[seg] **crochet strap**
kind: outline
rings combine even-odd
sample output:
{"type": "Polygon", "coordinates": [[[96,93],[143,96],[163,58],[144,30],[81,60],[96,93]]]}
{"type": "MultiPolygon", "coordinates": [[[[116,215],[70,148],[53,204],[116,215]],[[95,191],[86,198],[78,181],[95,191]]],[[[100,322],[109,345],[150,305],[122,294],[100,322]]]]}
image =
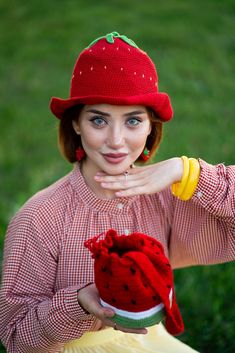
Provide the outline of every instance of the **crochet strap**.
{"type": "Polygon", "coordinates": [[[100,37],[96,39],[91,43],[90,44],[86,49],[91,47],[92,46],[97,42],[102,39],[106,39],[108,43],[113,44],[115,40],[114,38],[119,38],[128,44],[134,47],[138,48],[138,47],[135,42],[124,35],[121,35],[117,32],[112,32],[104,36],[100,37]]]}
{"type": "Polygon", "coordinates": [[[90,250],[93,255],[92,256],[94,259],[96,254],[97,255],[103,248],[103,242],[97,242],[98,239],[106,233],[103,232],[97,236],[94,237],[84,242],[84,246],[90,250]]]}

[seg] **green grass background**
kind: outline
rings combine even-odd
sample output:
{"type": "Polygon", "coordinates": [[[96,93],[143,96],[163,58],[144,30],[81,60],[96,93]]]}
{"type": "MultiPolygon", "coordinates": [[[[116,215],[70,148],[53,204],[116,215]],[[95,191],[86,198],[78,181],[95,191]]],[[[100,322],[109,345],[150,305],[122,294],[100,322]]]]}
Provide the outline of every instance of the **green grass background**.
{"type": "MultiPolygon", "coordinates": [[[[211,163],[223,162],[227,164],[235,164],[234,144],[235,126],[234,114],[235,108],[234,94],[235,90],[235,38],[234,34],[235,12],[235,2],[231,0],[176,0],[154,1],[122,0],[118,1],[72,0],[32,0],[28,1],[12,0],[0,0],[0,189],[0,249],[2,249],[6,227],[10,219],[19,207],[33,194],[66,173],[71,167],[58,153],[56,133],[57,122],[48,110],[50,96],[68,97],[69,83],[73,65],[78,53],[95,38],[115,30],[128,36],[151,55],[158,69],[160,90],[168,92],[171,97],[175,113],[173,121],[165,125],[165,138],[156,159],[160,160],[170,157],[184,155],[200,157],[211,163]]],[[[206,353],[224,353],[235,352],[234,287],[234,263],[220,265],[185,269],[175,271],[176,284],[178,301],[184,318],[186,329],[180,339],[200,351],[206,353]]],[[[4,348],[0,348],[0,352],[4,352],[4,348]]]]}

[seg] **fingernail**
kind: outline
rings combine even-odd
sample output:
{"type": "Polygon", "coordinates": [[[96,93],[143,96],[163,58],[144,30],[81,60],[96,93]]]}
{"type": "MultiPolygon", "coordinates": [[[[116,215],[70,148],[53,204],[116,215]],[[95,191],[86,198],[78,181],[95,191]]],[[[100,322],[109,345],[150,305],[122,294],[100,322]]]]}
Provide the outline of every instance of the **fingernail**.
{"type": "Polygon", "coordinates": [[[115,313],[111,311],[105,311],[104,316],[107,317],[111,317],[115,315],[115,313]]]}

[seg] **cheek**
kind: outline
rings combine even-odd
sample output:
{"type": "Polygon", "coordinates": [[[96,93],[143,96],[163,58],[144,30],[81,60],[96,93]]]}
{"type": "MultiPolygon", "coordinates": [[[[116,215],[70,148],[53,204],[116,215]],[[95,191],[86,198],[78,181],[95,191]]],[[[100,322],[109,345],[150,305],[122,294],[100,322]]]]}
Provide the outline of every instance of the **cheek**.
{"type": "Polygon", "coordinates": [[[102,142],[102,137],[98,134],[93,131],[87,128],[86,133],[83,133],[81,130],[81,138],[82,144],[84,149],[89,150],[97,150],[101,146],[103,141],[102,142]]]}
{"type": "Polygon", "coordinates": [[[133,134],[131,139],[129,139],[129,142],[131,146],[132,150],[137,150],[137,149],[142,151],[142,150],[145,146],[147,138],[149,134],[149,129],[146,129],[146,130],[133,134]]]}

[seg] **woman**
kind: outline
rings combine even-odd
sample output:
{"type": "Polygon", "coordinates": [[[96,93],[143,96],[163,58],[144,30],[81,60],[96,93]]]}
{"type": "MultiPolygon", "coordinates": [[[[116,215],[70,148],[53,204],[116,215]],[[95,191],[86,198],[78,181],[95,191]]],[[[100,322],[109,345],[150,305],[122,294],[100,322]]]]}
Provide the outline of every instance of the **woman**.
{"type": "Polygon", "coordinates": [[[114,310],[100,306],[98,293],[94,283],[93,262],[84,244],[86,240],[111,228],[123,235],[138,231],[151,235],[161,242],[173,268],[202,264],[220,263],[233,260],[235,251],[234,240],[235,166],[226,167],[222,164],[213,167],[202,160],[175,157],[162,162],[146,166],[145,162],[152,156],[160,144],[163,123],[172,119],[173,112],[168,94],[158,92],[158,79],[155,67],[148,55],[137,47],[135,43],[126,37],[114,32],[96,40],[81,53],[75,65],[71,83],[70,99],[53,98],[50,106],[54,115],[60,119],[59,138],[61,150],[70,162],[75,164],[73,171],[57,182],[34,196],[25,204],[10,223],[6,238],[4,254],[3,281],[0,300],[0,336],[9,352],[135,352],[196,352],[171,336],[159,324],[150,328],[129,329],[113,323],[114,310]]]}

